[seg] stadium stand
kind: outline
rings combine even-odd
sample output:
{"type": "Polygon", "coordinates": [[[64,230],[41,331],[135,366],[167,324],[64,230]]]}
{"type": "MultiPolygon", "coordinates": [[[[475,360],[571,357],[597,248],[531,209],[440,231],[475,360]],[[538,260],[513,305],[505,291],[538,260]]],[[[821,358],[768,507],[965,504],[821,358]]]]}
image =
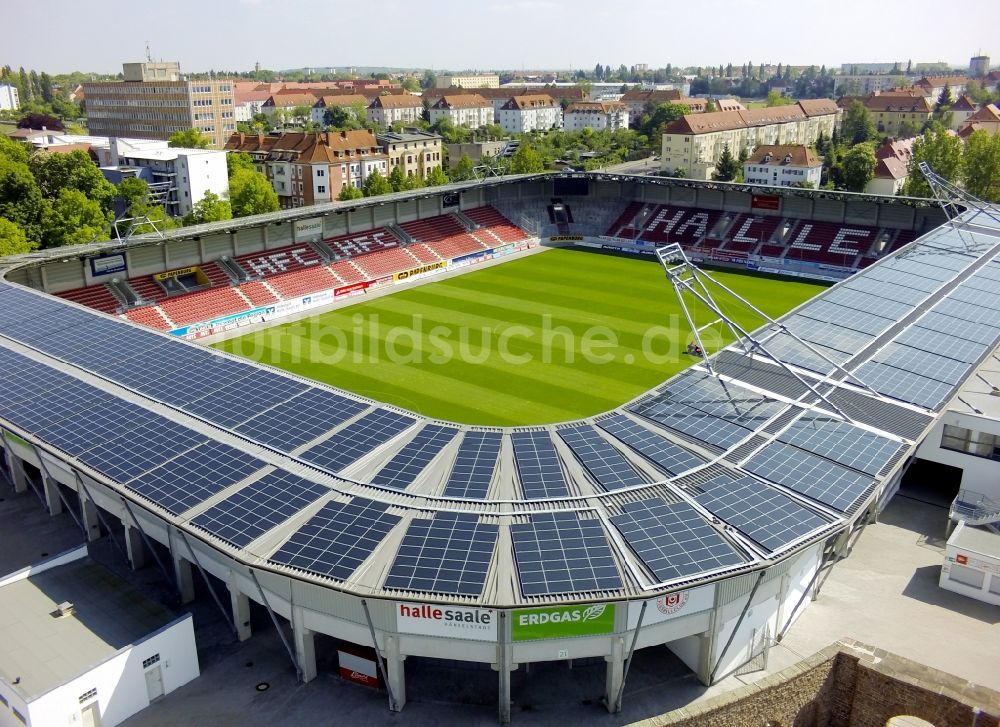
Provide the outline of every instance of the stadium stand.
{"type": "Polygon", "coordinates": [[[58,296],[85,306],[110,314],[115,314],[122,305],[105,284],[101,284],[59,292],[58,296]]]}
{"type": "Polygon", "coordinates": [[[143,303],[156,303],[168,297],[167,291],[150,275],[132,278],[129,278],[127,282],[143,303]]]}
{"type": "Polygon", "coordinates": [[[344,260],[331,264],[330,269],[344,284],[352,284],[365,280],[365,276],[362,270],[349,260],[344,260]]]}
{"type": "Polygon", "coordinates": [[[397,248],[382,251],[378,253],[372,253],[351,259],[353,263],[365,273],[370,279],[374,279],[419,266],[421,262],[416,256],[409,253],[407,249],[397,248]]]}
{"type": "Polygon", "coordinates": [[[172,321],[179,325],[184,325],[248,310],[250,306],[245,298],[240,295],[237,288],[226,286],[168,298],[160,303],[160,308],[172,321]]]}
{"type": "Polygon", "coordinates": [[[528,239],[528,235],[493,207],[488,206],[463,211],[465,215],[481,227],[475,231],[477,238],[491,248],[496,243],[504,244],[519,242],[528,239]],[[480,233],[488,237],[493,239],[485,239],[480,233]]]}
{"type": "Polygon", "coordinates": [[[878,229],[861,225],[808,221],[802,223],[799,228],[788,237],[788,251],[784,257],[791,259],[850,267],[854,266],[859,256],[869,250],[877,238],[878,229]]]}
{"type": "Polygon", "coordinates": [[[310,246],[303,243],[273,250],[242,255],[234,258],[234,262],[241,268],[248,273],[251,278],[261,278],[304,269],[324,263],[320,255],[310,246]]]}
{"type": "Polygon", "coordinates": [[[158,306],[147,306],[136,308],[126,311],[125,316],[133,322],[159,330],[169,330],[176,327],[166,316],[158,306]]]}
{"type": "Polygon", "coordinates": [[[777,231],[781,222],[781,217],[762,217],[751,214],[744,214],[738,216],[727,229],[724,237],[723,250],[753,253],[761,243],[766,243],[772,239],[777,231]]]}
{"type": "Polygon", "coordinates": [[[291,272],[271,277],[267,279],[268,284],[276,290],[283,298],[290,298],[329,289],[338,285],[338,277],[326,266],[319,266],[291,272]]]}
{"type": "Polygon", "coordinates": [[[265,282],[257,281],[250,281],[239,286],[239,290],[246,296],[255,307],[273,304],[280,299],[265,282]]]}
{"type": "Polygon", "coordinates": [[[336,259],[349,258],[398,247],[403,243],[388,229],[384,227],[361,233],[351,233],[323,240],[324,244],[332,250],[336,259]]]}
{"type": "Polygon", "coordinates": [[[634,224],[624,230],[632,235],[623,234],[622,237],[640,237],[644,240],[665,243],[679,243],[686,246],[696,246],[702,248],[718,247],[720,240],[709,238],[709,234],[719,222],[723,215],[722,211],[693,208],[682,208],[665,205],[656,205],[646,218],[645,224],[639,229],[634,224]]]}
{"type": "Polygon", "coordinates": [[[619,237],[623,229],[629,227],[644,205],[640,202],[633,202],[629,203],[607,230],[607,235],[614,237],[619,237]]]}
{"type": "Polygon", "coordinates": [[[400,225],[405,233],[418,242],[407,247],[425,262],[432,262],[486,249],[490,247],[468,232],[458,219],[451,215],[442,215],[436,217],[404,223],[400,225]],[[424,259],[419,250],[421,244],[437,257],[424,259]]]}

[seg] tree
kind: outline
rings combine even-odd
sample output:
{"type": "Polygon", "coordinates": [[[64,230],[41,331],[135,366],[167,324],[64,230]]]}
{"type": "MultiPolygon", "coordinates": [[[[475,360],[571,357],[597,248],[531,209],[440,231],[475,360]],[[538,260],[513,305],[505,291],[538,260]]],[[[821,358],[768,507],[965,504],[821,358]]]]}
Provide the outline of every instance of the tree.
{"type": "Polygon", "coordinates": [[[847,152],[843,159],[843,175],[844,183],[848,190],[854,192],[862,192],[873,177],[877,163],[873,143],[862,143],[856,145],[847,152]]]}
{"type": "Polygon", "coordinates": [[[436,74],[431,70],[425,70],[422,82],[421,83],[422,88],[427,89],[431,89],[436,87],[437,81],[436,74]]]}
{"type": "Polygon", "coordinates": [[[27,164],[30,153],[28,147],[24,144],[13,140],[3,135],[0,135],[0,159],[4,158],[12,161],[27,164]]]}
{"type": "Polygon", "coordinates": [[[28,76],[24,68],[20,66],[18,76],[18,86],[21,104],[24,104],[34,99],[28,76]]]}
{"type": "Polygon", "coordinates": [[[43,128],[50,131],[64,131],[65,127],[61,121],[50,114],[35,112],[31,112],[24,115],[17,123],[17,128],[39,130],[43,128]]]}
{"type": "Polygon", "coordinates": [[[641,121],[640,130],[651,140],[661,140],[665,129],[668,125],[690,113],[690,107],[683,104],[665,103],[656,106],[648,116],[641,121]]]}
{"type": "Polygon", "coordinates": [[[937,128],[926,132],[914,142],[912,157],[909,163],[910,171],[902,193],[909,196],[932,197],[931,189],[918,169],[919,162],[927,162],[938,175],[950,181],[956,181],[961,170],[962,150],[962,142],[959,137],[950,133],[945,128],[937,128]]]}
{"type": "Polygon", "coordinates": [[[544,171],[544,164],[541,155],[529,145],[522,143],[512,157],[509,172],[512,174],[519,174],[536,173],[544,171]]]}
{"type": "Polygon", "coordinates": [[[723,151],[718,161],[715,165],[715,171],[712,178],[717,181],[731,181],[735,180],[739,172],[737,161],[733,156],[727,142],[724,146],[723,151]]]}
{"type": "Polygon", "coordinates": [[[709,98],[706,103],[705,110],[706,113],[715,112],[719,109],[714,99],[709,98]]]}
{"type": "Polygon", "coordinates": [[[354,112],[350,107],[333,105],[335,106],[328,106],[324,112],[324,124],[337,130],[346,129],[355,129],[359,128],[358,118],[354,112]]]}
{"type": "Polygon", "coordinates": [[[240,217],[277,211],[280,207],[277,195],[273,188],[266,178],[258,172],[241,169],[236,172],[230,180],[230,200],[231,210],[234,217],[240,217]]]}
{"type": "Polygon", "coordinates": [[[36,242],[41,240],[41,218],[48,204],[43,197],[36,181],[26,164],[0,157],[0,216],[18,225],[24,232],[29,241],[36,242]]]}
{"type": "Polygon", "coordinates": [[[363,185],[363,189],[365,197],[372,197],[390,193],[394,190],[388,180],[379,173],[378,170],[373,170],[366,178],[363,185]]]}
{"type": "Polygon", "coordinates": [[[103,208],[107,209],[116,193],[115,187],[105,177],[86,152],[80,150],[76,150],[68,154],[53,152],[40,152],[33,154],[29,162],[29,167],[37,182],[43,196],[49,199],[55,199],[63,189],[73,189],[81,192],[89,199],[98,202],[103,208]]]}
{"type": "Polygon", "coordinates": [[[406,176],[403,171],[402,165],[397,164],[390,173],[387,179],[394,192],[399,192],[405,190],[406,176]]]}
{"type": "Polygon", "coordinates": [[[441,167],[433,167],[428,174],[426,181],[427,186],[440,186],[449,183],[448,177],[441,167]]]}
{"type": "Polygon", "coordinates": [[[208,148],[212,141],[195,128],[190,128],[185,130],[172,132],[168,140],[168,146],[176,148],[186,148],[193,149],[208,148]]]}
{"type": "Polygon", "coordinates": [[[363,198],[364,194],[361,189],[345,184],[337,197],[337,200],[342,201],[346,201],[363,198]]]}
{"type": "Polygon", "coordinates": [[[950,85],[946,83],[939,96],[934,109],[934,113],[942,113],[951,107],[954,103],[954,99],[951,90],[950,85]]]}
{"type": "Polygon", "coordinates": [[[869,112],[861,102],[856,100],[850,106],[845,114],[841,125],[843,137],[849,145],[860,144],[876,138],[877,130],[869,112]]]}
{"type": "Polygon", "coordinates": [[[311,118],[311,107],[304,105],[294,106],[291,112],[292,119],[298,123],[305,124],[311,118]]]}
{"type": "Polygon", "coordinates": [[[416,93],[420,91],[420,84],[415,78],[409,77],[404,79],[401,84],[402,88],[411,93],[416,93]]]}
{"type": "Polygon", "coordinates": [[[228,176],[231,178],[238,170],[256,171],[251,157],[246,152],[229,152],[226,156],[228,176]]]}
{"type": "Polygon", "coordinates": [[[986,130],[976,130],[967,138],[962,159],[962,176],[965,187],[971,194],[990,202],[1000,202],[1000,134],[990,135],[986,130]]]}
{"type": "Polygon", "coordinates": [[[133,214],[132,210],[140,205],[145,205],[149,194],[149,186],[145,181],[137,177],[129,177],[122,180],[117,186],[117,196],[123,200],[126,208],[131,216],[133,214]]]}
{"type": "Polygon", "coordinates": [[[474,174],[474,163],[467,154],[463,154],[452,172],[451,177],[454,181],[464,181],[472,179],[474,174]]]}
{"type": "Polygon", "coordinates": [[[776,90],[770,90],[767,95],[766,102],[766,107],[775,107],[785,105],[789,101],[776,90]]]}
{"type": "Polygon", "coordinates": [[[410,191],[422,188],[425,186],[424,181],[420,176],[416,174],[406,175],[401,186],[401,191],[410,191]]]}
{"type": "Polygon", "coordinates": [[[52,78],[46,73],[44,72],[39,75],[39,83],[42,101],[46,103],[52,103],[53,99],[53,93],[52,78]]]}
{"type": "Polygon", "coordinates": [[[89,198],[81,191],[69,188],[64,188],[59,191],[58,196],[44,213],[42,219],[42,238],[45,247],[55,247],[109,239],[108,226],[112,219],[111,213],[103,210],[99,202],[89,198]]]}
{"type": "Polygon", "coordinates": [[[221,221],[232,219],[232,209],[230,203],[209,190],[200,201],[193,205],[192,209],[183,219],[184,225],[198,224],[221,221]]]}
{"type": "Polygon", "coordinates": [[[11,221],[4,218],[0,217],[0,257],[21,254],[31,251],[36,245],[29,243],[24,232],[18,225],[11,221]]]}

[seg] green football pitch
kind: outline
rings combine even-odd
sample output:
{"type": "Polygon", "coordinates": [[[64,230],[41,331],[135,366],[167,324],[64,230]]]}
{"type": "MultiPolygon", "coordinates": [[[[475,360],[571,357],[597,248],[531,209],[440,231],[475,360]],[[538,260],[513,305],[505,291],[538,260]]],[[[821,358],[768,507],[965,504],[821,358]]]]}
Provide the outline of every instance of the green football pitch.
{"type": "MultiPolygon", "coordinates": [[[[648,258],[611,255],[577,249],[550,249],[541,253],[423,285],[214,344],[217,348],[432,417],[468,424],[511,426],[550,423],[597,414],[626,402],[699,360],[684,351],[693,337],[675,295],[657,261],[648,258]]],[[[729,272],[709,273],[772,316],[778,316],[819,293],[823,285],[729,272]]],[[[732,341],[714,314],[686,297],[709,352],[732,341]]],[[[749,330],[764,322],[717,288],[712,292],[721,309],[749,330]]]]}

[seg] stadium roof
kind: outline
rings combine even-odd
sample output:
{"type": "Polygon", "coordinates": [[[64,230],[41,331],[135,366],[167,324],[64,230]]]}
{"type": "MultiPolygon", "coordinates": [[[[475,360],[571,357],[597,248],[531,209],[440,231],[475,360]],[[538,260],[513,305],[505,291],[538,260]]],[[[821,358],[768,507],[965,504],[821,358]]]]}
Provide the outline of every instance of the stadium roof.
{"type": "Polygon", "coordinates": [[[841,530],[878,496],[949,398],[999,341],[1000,224],[968,213],[959,226],[943,226],[799,307],[757,338],[801,376],[732,346],[713,358],[716,377],[698,365],[610,413],[560,425],[498,429],[434,421],[167,336],[20,286],[0,282],[0,419],[5,427],[241,562],[366,595],[506,606],[556,601],[630,598],[758,569],[841,530]]]}

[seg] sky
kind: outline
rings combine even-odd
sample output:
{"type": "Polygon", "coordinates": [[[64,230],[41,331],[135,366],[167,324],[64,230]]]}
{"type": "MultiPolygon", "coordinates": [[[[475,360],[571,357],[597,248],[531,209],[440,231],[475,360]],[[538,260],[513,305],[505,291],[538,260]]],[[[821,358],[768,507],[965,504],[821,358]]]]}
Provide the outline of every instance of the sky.
{"type": "Polygon", "coordinates": [[[77,0],[49,0],[42,21],[33,3],[9,3],[0,16],[8,29],[0,46],[0,63],[52,73],[75,71],[118,73],[123,62],[144,60],[147,40],[154,60],[180,61],[182,71],[251,70],[258,60],[263,68],[375,66],[430,68],[440,70],[593,69],[596,63],[615,66],[647,63],[650,67],[755,63],[838,66],[849,62],[943,61],[966,67],[969,57],[982,50],[1000,64],[1000,1],[965,0],[958,15],[947,16],[950,6],[937,0],[899,0],[877,3],[866,0],[625,0],[380,0],[376,2],[349,2],[345,0],[172,0],[168,3],[131,0],[91,0],[82,12],[77,0]]]}

